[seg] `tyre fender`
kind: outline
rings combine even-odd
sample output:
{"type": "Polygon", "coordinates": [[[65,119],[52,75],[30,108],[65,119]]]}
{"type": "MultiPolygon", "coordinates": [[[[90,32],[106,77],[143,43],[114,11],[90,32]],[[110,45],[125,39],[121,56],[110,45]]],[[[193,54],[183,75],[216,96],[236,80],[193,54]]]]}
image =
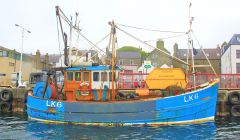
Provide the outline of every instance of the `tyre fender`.
{"type": "Polygon", "coordinates": [[[7,89],[5,89],[1,91],[0,94],[0,100],[5,102],[9,102],[12,101],[13,95],[12,91],[7,89]]]}
{"type": "Polygon", "coordinates": [[[240,115],[240,105],[234,105],[233,107],[232,105],[231,111],[231,115],[235,117],[239,117],[240,115]]]}
{"type": "Polygon", "coordinates": [[[240,96],[239,92],[235,91],[230,93],[229,92],[228,98],[228,102],[233,105],[240,105],[240,96]]]}
{"type": "Polygon", "coordinates": [[[12,110],[12,104],[8,102],[0,102],[0,111],[3,112],[8,112],[12,110]]]}

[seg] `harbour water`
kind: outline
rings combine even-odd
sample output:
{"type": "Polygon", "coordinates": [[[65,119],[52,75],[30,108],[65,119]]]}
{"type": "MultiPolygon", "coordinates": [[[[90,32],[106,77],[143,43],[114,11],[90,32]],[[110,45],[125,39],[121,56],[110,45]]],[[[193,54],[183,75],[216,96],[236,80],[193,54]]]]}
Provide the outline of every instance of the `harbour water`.
{"type": "Polygon", "coordinates": [[[79,139],[90,140],[94,139],[98,140],[110,140],[135,139],[137,140],[142,139],[171,140],[189,140],[208,139],[206,140],[217,139],[221,140],[224,139],[230,139],[232,140],[240,138],[240,118],[217,118],[215,122],[211,122],[200,124],[187,125],[175,126],[167,126],[151,127],[147,126],[143,127],[136,126],[122,127],[110,127],[90,126],[86,126],[66,124],[53,124],[43,123],[35,121],[29,121],[26,115],[21,114],[7,113],[0,113],[0,139],[20,139],[24,140],[29,139],[33,140],[36,139],[59,140],[64,139],[79,139]]]}

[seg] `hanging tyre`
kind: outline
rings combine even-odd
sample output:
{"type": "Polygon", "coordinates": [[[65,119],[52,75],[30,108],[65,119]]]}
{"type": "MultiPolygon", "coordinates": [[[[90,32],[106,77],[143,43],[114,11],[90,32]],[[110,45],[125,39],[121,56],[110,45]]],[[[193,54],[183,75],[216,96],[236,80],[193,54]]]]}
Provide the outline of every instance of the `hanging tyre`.
{"type": "Polygon", "coordinates": [[[12,104],[8,102],[0,102],[0,111],[3,112],[8,112],[12,110],[12,104]]]}
{"type": "Polygon", "coordinates": [[[231,115],[235,117],[239,117],[240,115],[240,105],[234,105],[233,107],[232,105],[231,111],[231,115]]]}
{"type": "Polygon", "coordinates": [[[239,93],[235,91],[235,92],[230,93],[228,97],[229,104],[230,103],[233,105],[239,105],[240,103],[240,94],[239,93]]]}
{"type": "Polygon", "coordinates": [[[11,90],[5,89],[1,91],[0,94],[0,100],[5,101],[3,102],[8,102],[12,100],[13,96],[13,94],[11,90]]]}

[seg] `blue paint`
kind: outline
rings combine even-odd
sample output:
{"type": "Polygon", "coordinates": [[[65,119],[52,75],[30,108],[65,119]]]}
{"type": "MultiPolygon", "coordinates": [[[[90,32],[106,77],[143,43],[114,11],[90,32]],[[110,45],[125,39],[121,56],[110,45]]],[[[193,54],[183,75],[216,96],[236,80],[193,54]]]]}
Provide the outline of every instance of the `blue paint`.
{"type": "Polygon", "coordinates": [[[97,91],[96,89],[93,89],[94,96],[94,100],[98,100],[98,96],[97,91]]]}
{"type": "MultiPolygon", "coordinates": [[[[79,67],[66,68],[67,71],[80,71],[84,69],[90,71],[98,71],[111,70],[111,68],[108,64],[108,66],[102,65],[98,65],[100,66],[93,66],[79,67]]],[[[117,65],[115,69],[117,70],[120,70],[120,67],[118,66],[117,65]]]]}
{"type": "MultiPolygon", "coordinates": [[[[36,118],[48,120],[54,120],[62,122],[103,123],[129,123],[134,124],[141,123],[145,124],[150,123],[163,123],[185,121],[195,120],[207,118],[214,117],[216,108],[217,93],[218,85],[216,84],[209,87],[189,93],[171,97],[161,98],[150,100],[140,100],[128,102],[87,102],[61,102],[61,105],[57,106],[54,100],[46,100],[29,96],[28,97],[27,108],[28,106],[28,115],[33,118],[36,118]],[[55,108],[57,112],[53,113],[48,111],[49,107],[55,108]]],[[[103,99],[106,99],[106,93],[104,93],[103,99]]]]}
{"type": "MultiPolygon", "coordinates": [[[[42,93],[44,90],[45,82],[40,82],[38,83],[37,83],[33,89],[33,95],[37,97],[42,97],[42,93]]],[[[49,85],[48,84],[44,97],[45,99],[49,99],[51,97],[52,93],[52,91],[49,85]]]]}
{"type": "Polygon", "coordinates": [[[107,97],[107,92],[108,86],[104,85],[103,95],[102,96],[102,100],[105,101],[107,97]]]}

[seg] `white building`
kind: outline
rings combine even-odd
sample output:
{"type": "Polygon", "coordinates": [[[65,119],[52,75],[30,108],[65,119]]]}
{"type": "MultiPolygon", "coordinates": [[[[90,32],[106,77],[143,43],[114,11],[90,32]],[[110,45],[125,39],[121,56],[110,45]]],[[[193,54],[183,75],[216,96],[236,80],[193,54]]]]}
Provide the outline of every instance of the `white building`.
{"type": "Polygon", "coordinates": [[[232,38],[231,39],[228,44],[221,48],[221,73],[226,74],[233,74],[240,73],[240,34],[234,34],[232,38]]]}

